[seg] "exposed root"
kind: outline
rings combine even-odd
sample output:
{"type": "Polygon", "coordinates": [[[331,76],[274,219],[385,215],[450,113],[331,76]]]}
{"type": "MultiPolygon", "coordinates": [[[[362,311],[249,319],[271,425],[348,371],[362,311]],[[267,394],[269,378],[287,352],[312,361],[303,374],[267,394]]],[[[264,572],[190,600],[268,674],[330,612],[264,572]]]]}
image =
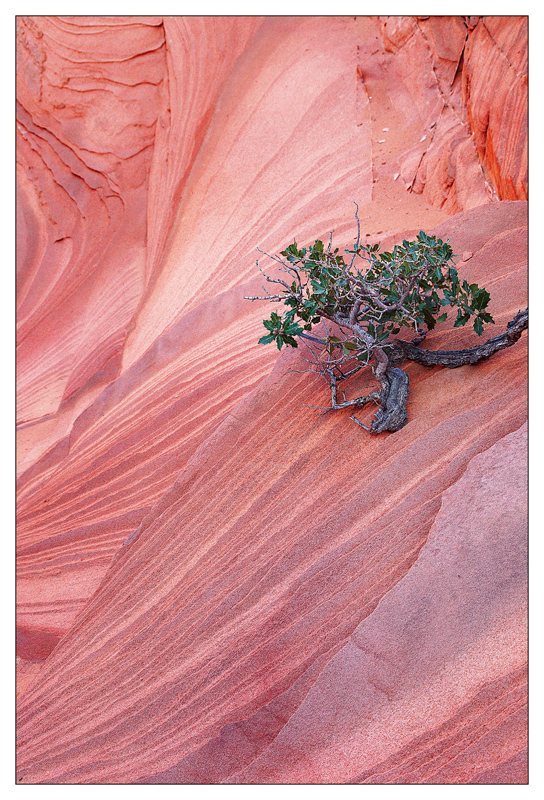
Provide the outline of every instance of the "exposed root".
{"type": "Polygon", "coordinates": [[[352,407],[360,408],[369,403],[373,402],[380,406],[376,416],[369,429],[354,416],[350,418],[358,424],[373,433],[380,433],[386,431],[394,432],[403,427],[407,421],[407,414],[406,407],[410,380],[406,372],[399,368],[388,367],[380,380],[382,387],[381,391],[373,390],[367,395],[339,402],[337,396],[337,384],[338,378],[332,374],[328,376],[331,388],[331,405],[327,410],[340,410],[352,407]]]}

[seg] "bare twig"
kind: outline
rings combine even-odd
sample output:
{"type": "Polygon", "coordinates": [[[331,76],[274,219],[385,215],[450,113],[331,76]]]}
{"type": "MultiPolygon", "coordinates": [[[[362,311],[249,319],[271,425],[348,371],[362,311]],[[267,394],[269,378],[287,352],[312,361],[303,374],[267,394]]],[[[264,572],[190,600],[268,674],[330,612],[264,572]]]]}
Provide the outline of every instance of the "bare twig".
{"type": "MultiPolygon", "coordinates": [[[[268,300],[272,302],[279,302],[285,299],[285,295],[270,295],[268,292],[266,296],[243,296],[243,299],[254,300],[268,300]]],[[[261,287],[265,290],[266,291],[265,287],[261,287]]]]}
{"type": "Polygon", "coordinates": [[[358,253],[360,245],[360,231],[361,233],[360,222],[358,212],[359,208],[357,203],[354,201],[355,208],[356,206],[355,216],[357,224],[357,236],[353,255],[350,263],[349,268],[350,269],[352,268],[358,253]]]}
{"type": "Polygon", "coordinates": [[[349,418],[354,421],[361,427],[370,432],[371,430],[372,429],[366,426],[359,420],[353,415],[349,418]]]}
{"type": "Polygon", "coordinates": [[[257,259],[256,264],[259,270],[268,282],[283,285],[290,293],[291,289],[290,286],[284,281],[278,278],[271,278],[262,270],[257,259]]]}

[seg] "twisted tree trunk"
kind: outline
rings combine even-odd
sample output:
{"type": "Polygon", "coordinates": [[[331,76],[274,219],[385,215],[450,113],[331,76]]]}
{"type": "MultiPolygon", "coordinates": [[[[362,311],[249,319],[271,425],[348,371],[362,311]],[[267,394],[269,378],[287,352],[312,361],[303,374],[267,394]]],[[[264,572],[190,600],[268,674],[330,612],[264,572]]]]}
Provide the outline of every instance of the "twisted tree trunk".
{"type": "Polygon", "coordinates": [[[370,433],[380,433],[386,431],[394,432],[400,430],[407,422],[407,412],[406,408],[410,381],[408,374],[403,370],[397,367],[387,367],[385,375],[382,379],[383,392],[381,406],[371,424],[370,433]]]}
{"type": "MultiPolygon", "coordinates": [[[[371,402],[377,403],[380,407],[369,429],[354,416],[351,417],[357,424],[375,434],[387,431],[396,432],[407,424],[407,403],[410,380],[406,372],[397,365],[403,361],[410,360],[427,367],[445,366],[451,369],[474,364],[515,343],[528,326],[528,309],[519,312],[508,324],[505,332],[471,348],[449,351],[433,351],[420,349],[417,344],[424,340],[425,334],[409,342],[402,340],[395,340],[387,345],[387,360],[384,365],[382,358],[378,359],[376,375],[382,387],[381,391],[371,391],[368,395],[341,402],[337,400],[337,382],[351,376],[355,370],[344,376],[335,375],[332,369],[327,375],[331,388],[331,406],[328,410],[341,410],[350,407],[360,408],[371,402]]],[[[299,336],[325,345],[326,341],[301,332],[299,336]]],[[[384,354],[384,350],[380,349],[380,354],[384,354]]]]}
{"type": "MultiPolygon", "coordinates": [[[[471,348],[451,351],[436,351],[422,350],[413,343],[397,339],[389,348],[389,364],[396,364],[407,359],[428,367],[445,366],[452,369],[467,365],[474,364],[515,343],[528,326],[528,309],[519,312],[508,324],[505,332],[471,348]]],[[[377,434],[386,431],[394,432],[400,430],[407,422],[406,406],[408,397],[409,378],[405,371],[397,367],[389,366],[382,380],[381,407],[371,425],[370,431],[377,434]]]]}

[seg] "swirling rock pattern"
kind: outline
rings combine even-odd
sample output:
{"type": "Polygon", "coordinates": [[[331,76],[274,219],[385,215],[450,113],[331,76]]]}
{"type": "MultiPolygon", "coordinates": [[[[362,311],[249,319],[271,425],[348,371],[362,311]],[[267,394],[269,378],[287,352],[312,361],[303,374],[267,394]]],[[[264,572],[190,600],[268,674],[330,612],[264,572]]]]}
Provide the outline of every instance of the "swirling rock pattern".
{"type": "MultiPolygon", "coordinates": [[[[358,202],[364,241],[392,241],[422,227],[450,240],[466,278],[489,287],[498,328],[526,304],[526,241],[523,18],[40,18],[18,19],[19,330],[18,649],[19,659],[18,779],[19,783],[520,783],[526,781],[525,506],[526,336],[485,363],[452,371],[410,365],[409,424],[398,433],[369,438],[343,414],[321,416],[308,406],[326,406],[326,386],[305,372],[304,349],[280,354],[256,344],[266,307],[242,299],[260,292],[254,247],[275,253],[295,236],[302,243],[334,229],[338,245],[353,241],[353,200],[358,202]],[[491,75],[487,126],[482,101],[481,63],[491,75]]],[[[428,336],[428,347],[448,349],[473,345],[474,335],[443,323],[428,336]]]]}

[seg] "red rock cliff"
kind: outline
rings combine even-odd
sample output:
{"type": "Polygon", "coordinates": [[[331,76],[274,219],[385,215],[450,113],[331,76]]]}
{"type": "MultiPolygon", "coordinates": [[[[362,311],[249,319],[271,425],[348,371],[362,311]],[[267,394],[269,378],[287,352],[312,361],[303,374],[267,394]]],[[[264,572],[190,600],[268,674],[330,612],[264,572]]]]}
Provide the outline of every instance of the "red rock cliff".
{"type": "MultiPolygon", "coordinates": [[[[338,244],[353,241],[353,200],[359,204],[363,237],[370,242],[431,228],[465,258],[462,275],[489,288],[498,329],[526,304],[526,18],[409,18],[19,17],[18,22],[18,663],[19,670],[18,781],[22,783],[522,783],[526,781],[525,510],[526,337],[485,363],[452,371],[410,365],[409,424],[398,433],[369,438],[343,414],[318,416],[308,406],[325,404],[324,386],[304,373],[301,351],[281,353],[256,344],[267,307],[242,300],[261,289],[255,266],[255,247],[275,253],[296,236],[301,243],[334,229],[338,244]]],[[[475,335],[442,322],[428,338],[430,348],[470,347],[475,335]]]]}

